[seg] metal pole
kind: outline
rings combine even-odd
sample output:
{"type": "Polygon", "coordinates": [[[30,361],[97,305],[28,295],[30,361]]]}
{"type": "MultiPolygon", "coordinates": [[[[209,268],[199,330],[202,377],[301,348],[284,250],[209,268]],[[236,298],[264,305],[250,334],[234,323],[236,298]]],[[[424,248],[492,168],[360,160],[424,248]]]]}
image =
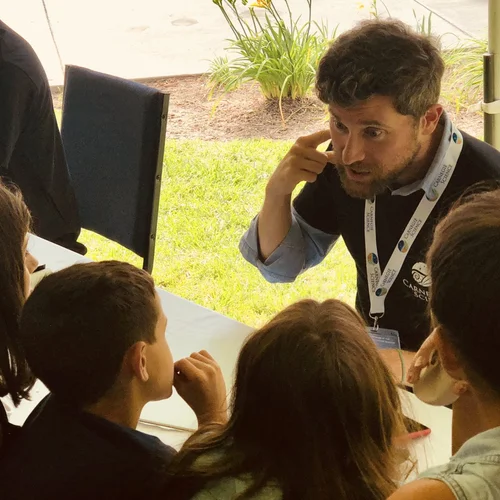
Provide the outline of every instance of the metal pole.
{"type": "Polygon", "coordinates": [[[488,52],[484,57],[484,100],[483,104],[484,118],[484,140],[500,150],[500,0],[489,0],[488,11],[488,52]]]}

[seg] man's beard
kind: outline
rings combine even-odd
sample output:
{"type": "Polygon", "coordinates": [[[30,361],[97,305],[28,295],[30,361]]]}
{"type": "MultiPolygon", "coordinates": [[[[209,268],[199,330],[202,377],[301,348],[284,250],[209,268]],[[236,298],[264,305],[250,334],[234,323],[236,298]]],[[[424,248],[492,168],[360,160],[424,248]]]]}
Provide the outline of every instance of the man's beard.
{"type": "Polygon", "coordinates": [[[349,165],[345,165],[339,162],[335,163],[341,182],[343,188],[349,196],[362,199],[373,199],[374,197],[383,193],[387,190],[395,188],[402,173],[413,164],[415,159],[419,153],[421,148],[421,144],[415,141],[412,153],[399,162],[396,167],[391,169],[391,172],[385,175],[380,175],[380,172],[385,170],[384,166],[372,166],[368,168],[360,162],[349,165]],[[348,178],[346,171],[346,167],[353,168],[355,172],[358,169],[364,172],[369,172],[372,177],[371,183],[358,183],[348,178]]]}

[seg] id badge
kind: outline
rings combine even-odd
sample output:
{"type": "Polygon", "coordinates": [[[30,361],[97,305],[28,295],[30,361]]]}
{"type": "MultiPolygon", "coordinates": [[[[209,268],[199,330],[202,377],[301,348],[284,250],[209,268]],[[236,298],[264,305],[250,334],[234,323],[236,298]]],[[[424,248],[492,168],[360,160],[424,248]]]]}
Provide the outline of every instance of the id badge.
{"type": "Polygon", "coordinates": [[[401,348],[399,335],[398,331],[390,329],[382,328],[375,329],[371,327],[367,327],[367,331],[377,347],[377,348],[382,349],[399,349],[401,348]]]}

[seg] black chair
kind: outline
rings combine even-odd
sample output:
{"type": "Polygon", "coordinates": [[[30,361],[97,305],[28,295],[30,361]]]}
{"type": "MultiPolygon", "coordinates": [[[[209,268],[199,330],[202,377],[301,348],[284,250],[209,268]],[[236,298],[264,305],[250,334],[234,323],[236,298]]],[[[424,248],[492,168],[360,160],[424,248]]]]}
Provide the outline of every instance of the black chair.
{"type": "Polygon", "coordinates": [[[78,203],[82,226],[124,246],[144,259],[143,268],[151,274],[153,266],[169,97],[165,94],[142,84],[75,66],[66,66],[64,97],[61,132],[69,170],[78,203]]]}

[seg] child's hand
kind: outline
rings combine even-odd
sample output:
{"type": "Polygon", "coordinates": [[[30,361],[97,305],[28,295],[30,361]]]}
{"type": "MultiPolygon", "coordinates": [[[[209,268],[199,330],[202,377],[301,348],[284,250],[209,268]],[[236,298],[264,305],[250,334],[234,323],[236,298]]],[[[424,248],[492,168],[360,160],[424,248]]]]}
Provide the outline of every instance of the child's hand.
{"type": "Polygon", "coordinates": [[[436,328],[423,343],[416,354],[407,372],[407,379],[408,383],[415,384],[420,378],[421,371],[430,364],[431,356],[436,348],[437,340],[436,328]]]}
{"type": "Polygon", "coordinates": [[[175,373],[174,380],[174,386],[179,394],[188,404],[196,414],[199,426],[213,422],[227,423],[227,399],[225,383],[220,367],[207,351],[202,350],[176,362],[174,366],[175,373]]]}

